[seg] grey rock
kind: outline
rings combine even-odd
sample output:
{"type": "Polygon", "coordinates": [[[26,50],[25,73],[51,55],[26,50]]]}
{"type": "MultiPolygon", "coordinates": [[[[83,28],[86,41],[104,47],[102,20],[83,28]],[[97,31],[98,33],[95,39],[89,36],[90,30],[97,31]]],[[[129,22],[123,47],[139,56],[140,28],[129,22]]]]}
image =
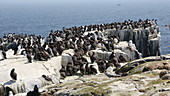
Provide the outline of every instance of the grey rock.
{"type": "Polygon", "coordinates": [[[5,89],[3,85],[1,83],[0,85],[0,96],[5,96],[5,89]]]}
{"type": "Polygon", "coordinates": [[[136,45],[137,49],[141,54],[142,52],[142,56],[144,57],[151,56],[160,55],[160,33],[158,29],[158,26],[154,25],[156,26],[152,26],[151,28],[143,29],[142,28],[131,30],[132,29],[117,30],[119,31],[112,29],[111,31],[110,29],[105,32],[106,33],[110,36],[116,35],[119,36],[121,41],[127,41],[132,40],[132,42],[136,45]],[[157,29],[154,35],[153,33],[152,35],[151,31],[152,28],[156,28],[157,29]]]}

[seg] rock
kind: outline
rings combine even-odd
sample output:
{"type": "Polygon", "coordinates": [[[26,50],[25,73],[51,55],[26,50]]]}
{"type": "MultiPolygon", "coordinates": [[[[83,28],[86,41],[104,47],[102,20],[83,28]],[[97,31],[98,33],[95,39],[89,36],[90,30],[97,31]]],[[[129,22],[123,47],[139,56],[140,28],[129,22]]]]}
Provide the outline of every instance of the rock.
{"type": "MultiPolygon", "coordinates": [[[[140,64],[138,62],[134,62],[134,63],[128,63],[128,64],[126,64],[119,69],[115,71],[117,74],[120,74],[120,73],[126,73],[135,68],[140,64]]],[[[141,67],[142,68],[142,67],[141,67]]],[[[143,70],[143,69],[142,70],[143,70]]]]}
{"type": "MultiPolygon", "coordinates": [[[[126,61],[131,61],[136,59],[140,59],[141,57],[141,53],[139,53],[136,49],[130,50],[132,49],[128,48],[127,42],[123,42],[121,43],[120,41],[119,45],[116,45],[120,47],[119,49],[115,49],[114,52],[115,53],[117,58],[119,58],[119,56],[123,56],[123,59],[124,57],[126,61]]],[[[110,56],[112,52],[104,51],[97,49],[99,50],[93,50],[89,51],[89,53],[90,55],[93,51],[95,54],[96,59],[109,60],[109,56],[110,56]]]]}
{"type": "Polygon", "coordinates": [[[165,66],[164,64],[164,69],[169,70],[170,70],[170,64],[166,64],[165,66]]]}
{"type": "Polygon", "coordinates": [[[150,54],[148,55],[153,56],[160,55],[160,37],[152,39],[149,40],[150,45],[149,43],[149,50],[150,54]]]}
{"type": "Polygon", "coordinates": [[[170,80],[170,74],[165,74],[164,77],[163,75],[161,79],[164,80],[170,80]]]}
{"type": "Polygon", "coordinates": [[[157,69],[163,69],[164,67],[165,66],[161,63],[158,63],[154,64],[148,64],[144,67],[143,71],[149,71],[157,69]]]}
{"type": "Polygon", "coordinates": [[[8,52],[7,53],[9,57],[7,62],[7,60],[0,61],[0,74],[3,78],[0,79],[0,83],[4,85],[4,86],[8,86],[13,89],[15,93],[21,93],[30,91],[35,84],[40,86],[41,87],[54,83],[59,83],[59,80],[60,76],[59,71],[61,68],[61,56],[51,58],[51,60],[45,61],[35,61],[32,63],[27,64],[26,62],[27,62],[26,58],[24,56],[18,55],[15,56],[11,54],[13,52],[9,52],[11,53],[9,55],[8,52]],[[15,68],[18,75],[18,80],[16,81],[12,81],[9,74],[10,74],[10,70],[13,68],[15,68]],[[49,82],[42,78],[40,77],[43,75],[48,75],[52,80],[52,82],[49,82]],[[31,72],[30,74],[30,70],[31,68],[31,72]]]}
{"type": "Polygon", "coordinates": [[[73,65],[73,62],[72,57],[68,54],[62,54],[61,58],[62,58],[61,64],[65,66],[69,63],[67,62],[71,62],[73,65]]]}
{"type": "Polygon", "coordinates": [[[170,58],[170,54],[166,54],[168,55],[161,55],[161,58],[164,60],[169,60],[170,58]]]}
{"type": "Polygon", "coordinates": [[[5,96],[5,89],[3,85],[1,83],[0,85],[0,96],[5,96]]]}
{"type": "Polygon", "coordinates": [[[160,79],[161,78],[165,75],[169,73],[166,69],[165,71],[161,71],[159,75],[160,79]]]}
{"type": "Polygon", "coordinates": [[[157,54],[160,55],[160,33],[158,29],[158,26],[157,25],[153,26],[149,27],[151,28],[142,29],[142,28],[131,30],[133,29],[129,29],[119,30],[118,31],[114,29],[109,29],[104,31],[106,32],[103,33],[108,34],[108,36],[112,36],[115,35],[119,36],[119,37],[121,41],[127,41],[132,40],[136,46],[137,50],[141,53],[142,53],[143,58],[144,57],[151,56],[156,56],[157,54]],[[152,34],[150,29],[152,28],[156,28],[157,30],[156,29],[156,34],[152,34]]]}
{"type": "Polygon", "coordinates": [[[170,89],[168,88],[162,88],[164,89],[160,89],[159,92],[168,91],[170,91],[170,89]]]}
{"type": "Polygon", "coordinates": [[[161,94],[158,95],[160,96],[169,96],[169,95],[165,93],[161,93],[161,94]]]}
{"type": "Polygon", "coordinates": [[[141,53],[137,52],[139,51],[135,49],[130,49],[127,47],[121,51],[125,52],[129,57],[127,58],[130,58],[130,62],[131,61],[142,58],[142,57],[141,53]]]}
{"type": "Polygon", "coordinates": [[[54,89],[53,89],[49,92],[52,94],[53,94],[58,91],[54,89]]]}
{"type": "Polygon", "coordinates": [[[155,57],[151,56],[153,57],[148,57],[140,59],[135,60],[127,63],[124,63],[126,64],[119,69],[117,70],[116,71],[117,74],[120,73],[128,72],[130,74],[141,73],[146,71],[150,71],[158,69],[166,69],[168,68],[164,66],[169,66],[169,63],[165,60],[161,60],[159,55],[157,58],[157,56],[155,57]]]}
{"type": "Polygon", "coordinates": [[[65,82],[63,86],[61,86],[62,90],[57,91],[54,95],[53,93],[53,96],[104,96],[102,95],[107,96],[111,91],[109,87],[107,86],[112,83],[106,80],[108,80],[108,79],[101,77],[103,76],[98,76],[94,75],[92,76],[86,76],[83,78],[81,76],[80,80],[81,78],[83,79],[88,79],[83,83],[79,83],[81,82],[77,83],[76,84],[75,80],[73,80],[65,82]],[[104,81],[106,82],[101,83],[100,84],[101,80],[104,81]],[[73,83],[74,81],[75,83],[73,83]]]}
{"type": "Polygon", "coordinates": [[[104,60],[108,60],[110,55],[111,55],[111,52],[104,51],[100,50],[92,50],[87,53],[90,54],[93,52],[94,52],[94,56],[95,56],[97,60],[100,59],[104,60]]]}
{"type": "Polygon", "coordinates": [[[48,94],[48,93],[42,93],[42,95],[40,96],[53,96],[48,94]]]}

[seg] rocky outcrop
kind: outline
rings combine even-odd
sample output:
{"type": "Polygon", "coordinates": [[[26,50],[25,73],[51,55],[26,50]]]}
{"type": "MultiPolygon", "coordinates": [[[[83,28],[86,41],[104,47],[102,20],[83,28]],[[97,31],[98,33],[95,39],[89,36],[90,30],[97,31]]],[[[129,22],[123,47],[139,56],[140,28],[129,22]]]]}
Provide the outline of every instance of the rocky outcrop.
{"type": "Polygon", "coordinates": [[[122,73],[120,74],[128,72],[130,74],[141,73],[145,71],[152,71],[158,69],[164,69],[169,70],[170,62],[169,64],[170,55],[164,55],[160,56],[153,56],[140,59],[134,60],[135,61],[124,63],[126,64],[119,69],[117,70],[116,71],[117,74],[122,73]]]}
{"type": "Polygon", "coordinates": [[[158,73],[156,72],[149,73],[151,72],[145,72],[147,73],[137,74],[133,75],[124,77],[110,78],[107,77],[103,74],[92,76],[84,76],[80,78],[78,78],[78,77],[68,81],[66,81],[61,84],[59,84],[51,86],[46,87],[49,91],[44,92],[42,93],[43,95],[46,94],[46,96],[50,95],[57,96],[100,96],[143,96],[149,96],[153,94],[155,96],[161,96],[161,94],[167,94],[164,96],[166,96],[170,95],[168,85],[169,87],[169,81],[165,80],[160,80],[158,77],[158,73]]]}
{"type": "Polygon", "coordinates": [[[104,33],[108,35],[109,36],[117,35],[121,41],[127,41],[132,40],[133,42],[136,46],[137,50],[141,53],[142,53],[142,57],[153,56],[160,55],[160,34],[159,29],[157,25],[154,25],[145,29],[141,28],[137,29],[125,29],[121,30],[111,29],[105,31],[104,33]]]}
{"type": "MultiPolygon", "coordinates": [[[[167,89],[170,83],[169,82],[170,78],[169,71],[166,72],[166,74],[162,74],[162,70],[170,70],[166,68],[168,67],[166,66],[170,65],[169,57],[170,57],[169,55],[166,55],[162,56],[156,56],[144,58],[132,61],[127,63],[119,69],[119,75],[113,74],[112,78],[106,74],[102,73],[97,75],[89,75],[79,76],[78,74],[73,76],[69,76],[65,78],[63,82],[59,84],[48,85],[44,87],[43,88],[44,91],[40,93],[44,96],[52,95],[55,96],[65,96],[63,95],[72,96],[78,96],[76,95],[83,96],[120,96],[125,95],[136,96],[147,95],[145,96],[152,95],[161,96],[161,94],[165,94],[170,95],[169,93],[169,89],[167,89]],[[121,76],[122,73],[127,73],[127,76],[121,76]],[[150,68],[150,70],[143,70],[146,68],[150,68]],[[161,73],[161,77],[160,76],[161,73]]],[[[19,94],[15,96],[24,96],[19,94]]],[[[38,78],[41,79],[43,78],[38,78]]]]}
{"type": "MultiPolygon", "coordinates": [[[[130,61],[142,58],[142,54],[138,52],[139,51],[135,48],[133,48],[133,49],[128,46],[128,42],[124,41],[125,42],[121,42],[116,45],[113,46],[115,46],[114,53],[115,53],[117,58],[120,58],[118,57],[123,56],[123,59],[124,57],[126,61],[130,61]]],[[[110,56],[112,52],[108,51],[104,51],[99,49],[95,50],[93,50],[89,51],[89,53],[90,55],[92,51],[93,52],[95,53],[95,57],[98,59],[107,60],[109,60],[109,56],[110,56]]]]}
{"type": "MultiPolygon", "coordinates": [[[[170,61],[169,60],[163,60],[158,57],[154,58],[155,57],[148,57],[143,59],[149,62],[141,62],[141,59],[139,60],[134,61],[130,62],[125,66],[132,64],[138,63],[135,67],[131,67],[131,69],[127,70],[128,74],[129,75],[125,76],[109,77],[104,74],[93,75],[89,76],[81,76],[83,77],[75,76],[67,77],[63,83],[51,86],[44,87],[50,90],[42,93],[42,94],[46,94],[46,96],[50,95],[57,96],[65,96],[63,95],[72,96],[121,96],[151,96],[149,95],[158,96],[169,96],[169,90],[170,92],[169,85],[170,85],[169,81],[170,79],[169,70],[164,68],[164,66],[169,65],[170,61]],[[144,71],[142,70],[147,66],[152,66],[153,68],[152,70],[144,71]]],[[[168,59],[170,57],[168,56],[162,56],[167,58],[168,59]]],[[[125,68],[124,66],[121,68],[125,68]]]]}
{"type": "Polygon", "coordinates": [[[11,88],[15,94],[18,93],[28,92],[29,91],[33,89],[34,85],[37,85],[38,87],[42,87],[47,85],[59,83],[60,77],[59,71],[61,68],[61,63],[62,57],[60,56],[51,58],[51,60],[45,61],[35,61],[32,63],[28,63],[26,57],[21,55],[14,56],[11,51],[12,50],[7,51],[8,59],[9,60],[6,60],[0,61],[0,74],[3,78],[0,79],[0,83],[4,85],[5,87],[7,86],[11,88]],[[10,76],[10,72],[12,68],[15,68],[17,75],[17,80],[15,81],[14,82],[10,76]],[[52,81],[48,81],[43,78],[42,75],[45,75],[52,79],[52,81]]]}

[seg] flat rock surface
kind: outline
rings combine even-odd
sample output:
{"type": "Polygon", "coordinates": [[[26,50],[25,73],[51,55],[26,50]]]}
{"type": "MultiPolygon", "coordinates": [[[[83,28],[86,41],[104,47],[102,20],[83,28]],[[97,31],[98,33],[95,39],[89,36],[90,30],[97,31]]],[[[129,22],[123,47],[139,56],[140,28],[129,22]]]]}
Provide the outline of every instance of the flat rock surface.
{"type": "MultiPolygon", "coordinates": [[[[59,76],[59,71],[61,67],[61,56],[51,58],[50,60],[46,61],[33,61],[32,63],[28,63],[26,56],[20,55],[12,55],[13,51],[11,50],[10,49],[7,53],[7,59],[0,61],[0,74],[1,78],[0,79],[0,83],[4,85],[5,86],[11,86],[12,88],[17,86],[23,86],[25,83],[26,90],[24,91],[28,91],[33,89],[33,86],[36,84],[40,86],[38,87],[42,87],[43,86],[43,82],[42,75],[50,75],[52,79],[53,79],[56,84],[57,80],[58,80],[59,83],[60,74],[59,76]],[[10,73],[13,67],[14,69],[15,67],[15,71],[17,74],[17,80],[15,81],[14,82],[10,76],[10,73]]],[[[14,88],[15,91],[19,89],[15,88],[14,88]]]]}

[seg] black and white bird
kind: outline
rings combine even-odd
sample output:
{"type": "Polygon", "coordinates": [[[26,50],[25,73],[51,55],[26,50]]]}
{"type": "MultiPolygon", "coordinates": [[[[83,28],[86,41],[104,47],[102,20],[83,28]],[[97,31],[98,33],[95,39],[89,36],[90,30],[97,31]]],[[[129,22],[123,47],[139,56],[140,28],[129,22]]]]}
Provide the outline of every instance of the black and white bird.
{"type": "Polygon", "coordinates": [[[165,25],[166,28],[167,26],[170,30],[170,25],[165,25]]]}
{"type": "Polygon", "coordinates": [[[10,75],[13,80],[17,80],[17,73],[16,73],[14,68],[13,68],[10,73],[10,75]]]}
{"type": "Polygon", "coordinates": [[[33,91],[29,91],[27,94],[27,96],[40,96],[41,95],[39,91],[39,89],[37,85],[36,86],[35,84],[34,89],[33,91]]]}
{"type": "Polygon", "coordinates": [[[12,91],[9,91],[9,95],[7,96],[14,96],[12,91]]]}
{"type": "Polygon", "coordinates": [[[115,45],[116,43],[116,46],[119,42],[118,38],[114,38],[113,41],[115,45]]]}
{"type": "Polygon", "coordinates": [[[32,58],[30,53],[27,53],[26,57],[27,57],[29,63],[32,63],[32,58]]]}
{"type": "Polygon", "coordinates": [[[129,40],[128,45],[128,47],[132,49],[136,49],[135,43],[134,45],[132,42],[132,40],[129,40]]]}
{"type": "Polygon", "coordinates": [[[49,76],[43,75],[42,76],[45,80],[53,82],[52,81],[52,80],[49,76]]]}

